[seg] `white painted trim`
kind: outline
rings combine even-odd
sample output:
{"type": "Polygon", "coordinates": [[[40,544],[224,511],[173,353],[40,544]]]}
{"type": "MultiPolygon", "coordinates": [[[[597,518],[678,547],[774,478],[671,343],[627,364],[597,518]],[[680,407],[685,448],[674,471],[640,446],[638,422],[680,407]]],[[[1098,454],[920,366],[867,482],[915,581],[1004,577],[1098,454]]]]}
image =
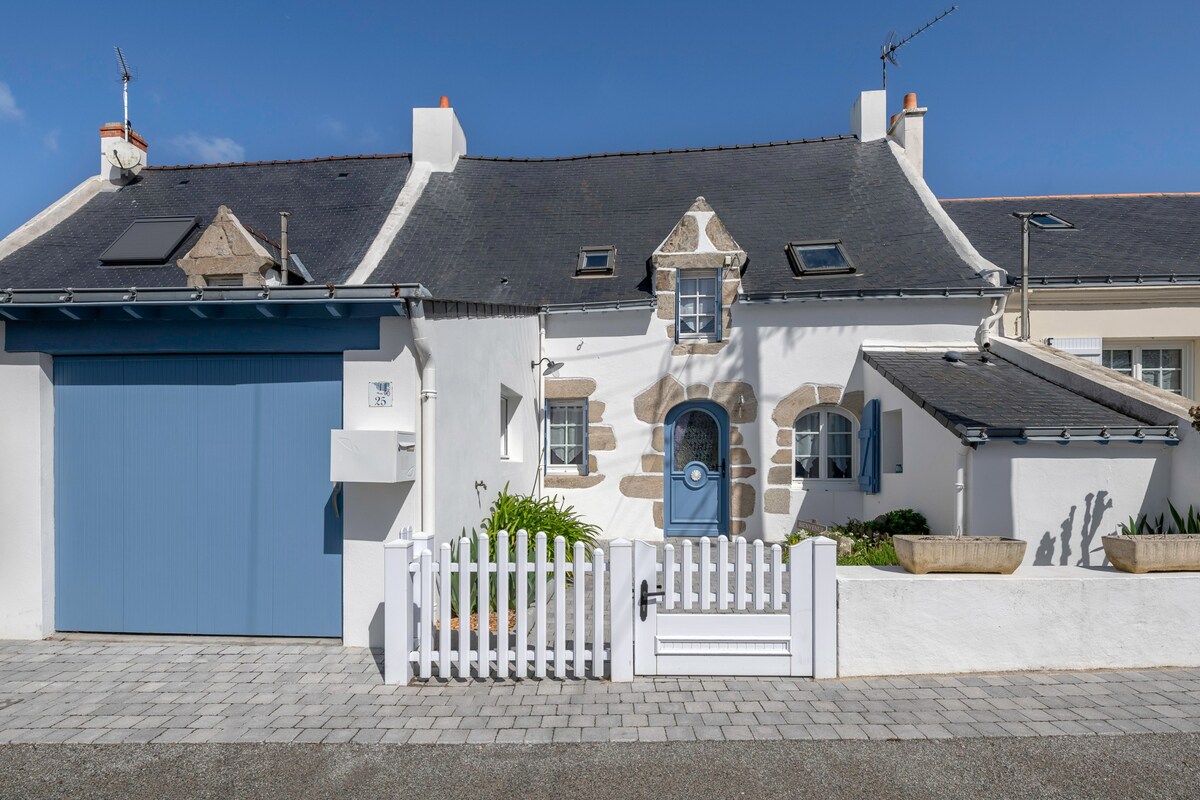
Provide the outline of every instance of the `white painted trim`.
{"type": "Polygon", "coordinates": [[[927,211],[937,224],[957,254],[979,274],[989,270],[998,270],[984,277],[993,286],[999,287],[1003,285],[999,272],[1008,273],[982,256],[949,216],[903,150],[897,143],[889,139],[888,145],[899,166],[922,201],[927,211]]]}
{"type": "Polygon", "coordinates": [[[19,227],[0,241],[0,259],[4,258],[38,238],[69,217],[104,189],[114,187],[100,177],[94,176],[85,180],[53,204],[19,227]]]}
{"type": "Polygon", "coordinates": [[[344,285],[363,285],[369,280],[409,217],[413,208],[420,198],[432,172],[431,166],[426,163],[420,163],[413,161],[404,185],[397,197],[393,206],[371,245],[360,263],[346,281],[344,285]]]}

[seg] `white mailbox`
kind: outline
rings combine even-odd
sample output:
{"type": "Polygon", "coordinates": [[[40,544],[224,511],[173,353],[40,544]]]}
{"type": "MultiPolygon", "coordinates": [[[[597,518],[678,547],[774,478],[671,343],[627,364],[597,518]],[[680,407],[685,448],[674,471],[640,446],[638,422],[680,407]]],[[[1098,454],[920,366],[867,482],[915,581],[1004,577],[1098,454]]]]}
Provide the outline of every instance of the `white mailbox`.
{"type": "Polygon", "coordinates": [[[415,434],[410,432],[378,430],[331,430],[331,456],[330,479],[335,482],[353,482],[392,483],[414,481],[416,476],[415,434]]]}

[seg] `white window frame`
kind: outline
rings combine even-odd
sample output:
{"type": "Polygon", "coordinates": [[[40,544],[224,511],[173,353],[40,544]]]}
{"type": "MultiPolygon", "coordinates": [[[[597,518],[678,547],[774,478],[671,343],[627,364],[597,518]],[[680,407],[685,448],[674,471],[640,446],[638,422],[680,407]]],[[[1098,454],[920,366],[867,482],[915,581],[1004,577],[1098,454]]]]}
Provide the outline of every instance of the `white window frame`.
{"type": "Polygon", "coordinates": [[[1100,362],[1103,366],[1105,352],[1113,350],[1132,350],[1132,378],[1145,382],[1142,374],[1143,350],[1168,350],[1172,349],[1181,351],[1181,359],[1180,396],[1190,397],[1194,386],[1192,350],[1190,342],[1174,340],[1125,340],[1104,338],[1101,344],[1101,357],[1100,362]]]}
{"type": "Polygon", "coordinates": [[[720,342],[722,338],[722,275],[721,271],[712,272],[682,269],[677,271],[676,280],[676,337],[678,341],[720,342]],[[713,303],[713,332],[700,332],[700,321],[711,315],[697,311],[695,313],[684,315],[683,308],[685,298],[695,299],[698,308],[701,300],[710,299],[713,303]],[[695,293],[683,294],[684,281],[702,281],[713,280],[714,289],[712,294],[702,293],[698,287],[695,293]],[[696,330],[692,332],[684,332],[682,322],[685,316],[693,320],[696,330]]]}
{"type": "Polygon", "coordinates": [[[588,475],[589,450],[588,445],[588,408],[586,399],[554,399],[547,400],[545,410],[546,416],[545,433],[545,469],[548,474],[569,474],[588,475]],[[568,464],[551,464],[551,457],[553,437],[552,428],[557,427],[570,428],[573,423],[565,423],[558,425],[552,423],[551,409],[555,407],[577,408],[581,413],[580,433],[581,437],[580,444],[582,448],[582,463],[578,465],[568,464]]]}
{"type": "Polygon", "coordinates": [[[856,487],[860,468],[858,436],[859,422],[852,414],[845,410],[834,406],[813,406],[802,411],[797,415],[791,426],[792,436],[790,468],[793,486],[811,488],[816,486],[839,487],[856,487]],[[830,415],[835,415],[843,418],[850,422],[851,450],[850,454],[851,474],[849,478],[831,478],[827,477],[811,478],[797,477],[795,464],[797,456],[796,442],[798,421],[812,414],[820,414],[817,458],[822,468],[822,474],[828,473],[829,450],[828,445],[828,419],[830,415]]]}

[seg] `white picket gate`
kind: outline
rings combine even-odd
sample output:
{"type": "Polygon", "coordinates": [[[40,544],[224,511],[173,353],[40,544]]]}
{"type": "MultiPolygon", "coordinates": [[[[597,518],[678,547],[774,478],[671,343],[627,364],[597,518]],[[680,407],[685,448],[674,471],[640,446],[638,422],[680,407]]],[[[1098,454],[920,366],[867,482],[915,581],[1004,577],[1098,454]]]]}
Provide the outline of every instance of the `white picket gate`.
{"type": "Polygon", "coordinates": [[[691,541],[662,547],[619,539],[593,551],[590,562],[581,544],[576,544],[570,561],[561,536],[549,551],[546,533],[536,533],[532,560],[525,531],[516,532],[510,554],[508,533],[500,533],[494,559],[483,536],[474,555],[466,538],[431,549],[431,536],[407,532],[385,544],[385,682],[406,683],[415,678],[604,677],[627,682],[636,675],[810,675],[829,678],[836,674],[836,635],[835,542],[819,536],[791,546],[785,563],[781,546],[748,545],[744,538],[691,541]],[[524,597],[526,602],[513,601],[515,622],[510,632],[504,612],[511,598],[524,597]],[[489,611],[501,608],[496,631],[489,631],[489,611]],[[451,631],[452,606],[461,611],[459,631],[451,631]],[[466,622],[477,613],[477,631],[466,622]]]}

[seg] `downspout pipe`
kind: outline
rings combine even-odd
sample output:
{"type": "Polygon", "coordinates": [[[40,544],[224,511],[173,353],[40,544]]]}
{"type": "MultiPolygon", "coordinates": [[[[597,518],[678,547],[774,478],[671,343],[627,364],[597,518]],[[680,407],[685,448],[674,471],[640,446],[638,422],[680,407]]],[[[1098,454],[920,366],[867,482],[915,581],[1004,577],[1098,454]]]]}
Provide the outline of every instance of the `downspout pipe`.
{"type": "Polygon", "coordinates": [[[412,329],[415,350],[419,361],[420,375],[420,433],[421,531],[428,535],[436,535],[435,456],[436,450],[436,369],[423,302],[419,299],[408,298],[405,303],[412,329]]]}
{"type": "MultiPolygon", "coordinates": [[[[983,349],[990,349],[991,331],[1004,316],[1008,294],[1006,292],[993,302],[992,309],[993,313],[983,319],[977,329],[976,336],[976,343],[983,349]]],[[[997,267],[994,271],[998,276],[997,283],[1007,279],[1007,272],[997,267]]],[[[987,270],[982,274],[986,275],[994,270],[987,270]]]]}
{"type": "Polygon", "coordinates": [[[955,480],[955,512],[953,533],[956,537],[965,535],[966,505],[971,447],[967,445],[963,445],[957,457],[955,480]]]}

